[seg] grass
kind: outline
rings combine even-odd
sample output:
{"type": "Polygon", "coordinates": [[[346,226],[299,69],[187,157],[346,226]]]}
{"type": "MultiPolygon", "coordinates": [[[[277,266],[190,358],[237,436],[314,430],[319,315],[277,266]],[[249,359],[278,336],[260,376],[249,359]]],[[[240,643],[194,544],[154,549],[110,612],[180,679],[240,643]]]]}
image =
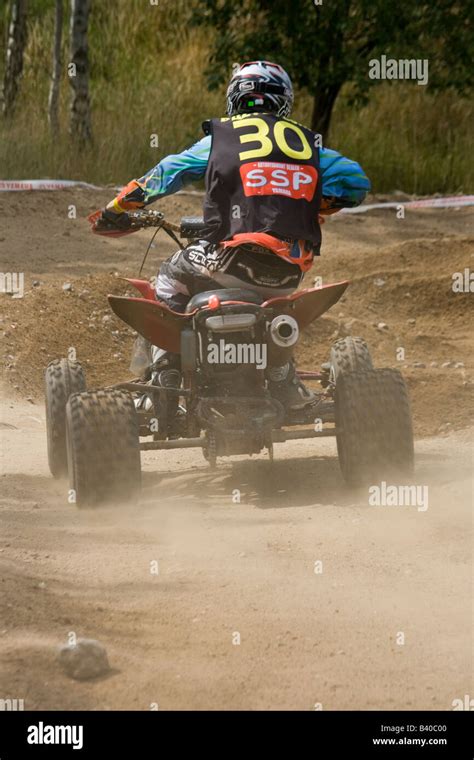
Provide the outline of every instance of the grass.
{"type": "MultiPolygon", "coordinates": [[[[17,112],[11,122],[0,121],[0,179],[47,177],[79,179],[99,184],[119,184],[141,175],[165,155],[181,150],[201,136],[200,123],[206,118],[224,113],[224,88],[208,93],[203,74],[209,58],[210,40],[208,30],[190,28],[187,22],[193,4],[188,0],[160,0],[156,7],[143,0],[116,0],[112,14],[108,3],[93,3],[90,42],[92,71],[91,84],[94,142],[90,147],[81,148],[72,142],[67,132],[69,89],[66,73],[63,78],[61,94],[61,135],[52,141],[46,121],[53,25],[53,6],[43,0],[34,0],[29,26],[29,41],[17,112]],[[153,134],[158,135],[159,147],[151,147],[150,141],[153,134]]],[[[434,94],[426,87],[403,83],[386,83],[373,89],[369,105],[357,108],[352,107],[344,90],[337,102],[328,145],[360,161],[372,181],[374,192],[389,192],[396,189],[418,194],[472,192],[474,169],[474,155],[471,149],[472,138],[473,106],[452,92],[434,94]]],[[[309,93],[297,93],[294,117],[304,122],[310,121],[311,99],[309,93]]],[[[66,40],[63,59],[67,61],[66,40]]]]}

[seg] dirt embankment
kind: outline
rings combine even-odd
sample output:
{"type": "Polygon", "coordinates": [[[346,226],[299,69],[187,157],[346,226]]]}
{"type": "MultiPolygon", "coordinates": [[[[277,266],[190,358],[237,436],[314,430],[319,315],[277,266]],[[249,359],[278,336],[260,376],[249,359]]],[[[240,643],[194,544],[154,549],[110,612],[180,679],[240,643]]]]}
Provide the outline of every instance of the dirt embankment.
{"type": "MultiPolygon", "coordinates": [[[[222,460],[214,473],[193,450],[143,454],[143,492],[138,504],[80,511],[68,503],[68,483],[51,478],[47,466],[42,377],[46,363],[73,348],[86,368],[90,384],[99,385],[125,377],[132,336],[107,310],[106,295],[124,287],[113,273],[136,274],[150,233],[110,242],[90,235],[84,217],[113,194],[76,192],[1,196],[0,271],[25,273],[25,298],[0,295],[5,378],[0,424],[0,519],[0,698],[25,699],[25,709],[161,709],[432,709],[451,710],[454,701],[472,693],[472,542],[472,432],[466,429],[416,443],[416,484],[427,492],[424,506],[373,507],[365,490],[351,491],[342,484],[333,439],[277,444],[273,465],[263,456],[222,460]],[[71,634],[98,639],[106,646],[112,668],[109,676],[86,682],[71,681],[59,668],[54,655],[71,634]],[[70,206],[77,208],[77,220],[68,217],[70,206]]],[[[452,273],[472,267],[472,210],[457,211],[415,212],[398,221],[393,212],[331,219],[325,226],[323,254],[307,281],[320,274],[324,282],[349,278],[353,282],[344,299],[306,333],[299,348],[299,366],[307,368],[327,359],[331,341],[349,332],[367,337],[377,365],[401,366],[411,388],[417,434],[467,427],[472,409],[472,295],[452,292],[452,273]]],[[[161,204],[171,218],[199,211],[197,199],[179,197],[161,204]]],[[[146,274],[153,274],[159,260],[175,248],[164,238],[151,252],[146,274]]]]}
{"type": "MultiPolygon", "coordinates": [[[[328,358],[330,344],[344,334],[362,335],[370,344],[376,365],[401,368],[410,386],[417,435],[424,435],[467,426],[472,420],[473,385],[472,293],[453,291],[453,274],[473,266],[473,210],[407,211],[405,219],[397,219],[393,210],[329,219],[324,227],[323,253],[307,277],[304,286],[310,286],[317,275],[327,282],[348,278],[352,282],[344,298],[306,332],[297,351],[300,368],[313,368],[328,358]]],[[[92,210],[103,205],[112,193],[72,190],[64,193],[12,194],[0,198],[3,228],[0,245],[2,271],[22,271],[25,275],[25,296],[20,299],[0,297],[0,327],[3,337],[3,357],[7,384],[21,396],[41,400],[44,368],[51,359],[67,355],[71,349],[86,367],[89,383],[95,387],[127,378],[133,333],[108,310],[107,293],[124,293],[127,287],[116,275],[136,275],[151,232],[143,232],[123,239],[107,240],[91,235],[85,217],[92,210]],[[76,218],[69,219],[70,209],[75,208],[76,218]]],[[[160,206],[171,219],[200,212],[200,199],[190,195],[166,199],[160,206]]],[[[176,248],[162,232],[151,249],[145,272],[152,276],[161,261],[176,248]]]]}

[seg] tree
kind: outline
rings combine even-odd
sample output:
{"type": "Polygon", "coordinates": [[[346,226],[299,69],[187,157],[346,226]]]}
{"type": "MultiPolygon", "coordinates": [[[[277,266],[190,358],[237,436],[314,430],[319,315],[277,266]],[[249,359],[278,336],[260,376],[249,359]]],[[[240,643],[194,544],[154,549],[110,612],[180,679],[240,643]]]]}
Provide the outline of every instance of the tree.
{"type": "Polygon", "coordinates": [[[2,96],[2,111],[4,115],[9,117],[13,114],[15,103],[18,93],[21,76],[23,70],[24,52],[26,46],[27,36],[27,0],[12,0],[6,52],[6,58],[2,96]]]}
{"type": "Polygon", "coordinates": [[[72,90],[72,95],[70,109],[70,134],[83,143],[90,141],[92,136],[89,90],[88,28],[89,12],[90,7],[89,0],[71,0],[70,50],[69,79],[72,90]]]}
{"type": "Polygon", "coordinates": [[[59,95],[61,71],[62,66],[61,51],[62,36],[63,16],[63,0],[56,0],[55,7],[55,20],[54,37],[53,54],[51,82],[49,94],[48,109],[48,117],[51,131],[53,136],[57,135],[59,131],[59,95]]]}
{"type": "Polygon", "coordinates": [[[334,105],[343,86],[350,83],[352,100],[366,99],[370,87],[379,82],[368,77],[369,59],[382,55],[405,58],[430,58],[430,88],[453,86],[461,90],[469,86],[472,63],[472,36],[469,29],[469,17],[472,10],[472,0],[438,0],[434,3],[409,0],[263,0],[243,0],[238,4],[233,0],[202,0],[194,18],[195,23],[211,25],[217,31],[208,74],[209,87],[215,87],[228,76],[232,62],[261,58],[274,59],[287,68],[295,84],[308,90],[313,96],[311,128],[327,137],[334,105]]]}

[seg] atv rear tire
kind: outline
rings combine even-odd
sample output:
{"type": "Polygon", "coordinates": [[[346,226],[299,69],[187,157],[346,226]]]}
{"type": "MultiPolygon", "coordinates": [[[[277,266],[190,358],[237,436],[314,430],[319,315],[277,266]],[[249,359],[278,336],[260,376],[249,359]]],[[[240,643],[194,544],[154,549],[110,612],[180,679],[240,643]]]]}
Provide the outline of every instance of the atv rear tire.
{"type": "Polygon", "coordinates": [[[358,337],[347,336],[335,342],[332,347],[330,355],[331,375],[331,380],[335,383],[341,374],[349,372],[369,370],[373,369],[373,363],[367,343],[362,338],[358,337]]]}
{"type": "Polygon", "coordinates": [[[378,369],[341,374],[336,385],[335,402],[335,415],[339,461],[344,479],[351,485],[373,484],[389,477],[409,476],[413,473],[414,455],[413,433],[410,406],[406,385],[400,373],[391,369],[378,369]]]}
{"type": "Polygon", "coordinates": [[[67,475],[66,422],[66,405],[70,395],[82,392],[86,390],[85,374],[79,362],[66,359],[52,361],[46,369],[45,377],[46,417],[48,456],[49,468],[55,479],[67,475]]]}
{"type": "Polygon", "coordinates": [[[138,495],[141,483],[141,473],[139,439],[139,422],[132,397],[126,392],[118,390],[99,390],[99,391],[77,394],[70,397],[66,410],[67,426],[67,446],[70,487],[75,493],[75,503],[80,507],[97,505],[111,501],[128,502],[138,495]]]}

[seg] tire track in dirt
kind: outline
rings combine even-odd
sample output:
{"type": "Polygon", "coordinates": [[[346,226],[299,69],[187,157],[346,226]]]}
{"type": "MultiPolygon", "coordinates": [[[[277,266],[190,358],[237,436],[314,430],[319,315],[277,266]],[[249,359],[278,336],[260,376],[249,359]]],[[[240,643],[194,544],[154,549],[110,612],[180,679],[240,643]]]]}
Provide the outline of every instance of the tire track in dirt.
{"type": "MultiPolygon", "coordinates": [[[[323,256],[316,260],[307,285],[318,275],[326,282],[348,278],[354,281],[341,302],[301,337],[299,366],[309,368],[328,358],[331,342],[348,333],[367,338],[377,366],[400,366],[411,390],[418,436],[435,435],[442,425],[458,432],[417,441],[416,483],[429,486],[429,508],[369,506],[367,491],[350,492],[342,485],[333,440],[276,445],[274,466],[263,457],[222,460],[216,473],[209,471],[201,456],[189,451],[144,455],[144,488],[140,504],[81,512],[67,503],[67,483],[51,479],[47,467],[42,388],[44,366],[74,346],[87,369],[89,385],[109,383],[126,377],[131,336],[107,312],[106,293],[121,286],[112,273],[136,275],[149,236],[145,233],[111,242],[90,235],[85,216],[110,200],[110,193],[73,190],[62,193],[2,194],[1,270],[25,272],[25,299],[0,299],[0,333],[4,339],[5,391],[1,405],[0,426],[0,698],[25,698],[25,709],[147,709],[155,701],[164,709],[313,709],[316,702],[326,709],[451,709],[452,700],[472,693],[472,430],[472,295],[452,293],[451,274],[472,266],[473,210],[407,212],[405,221],[388,212],[329,219],[323,229],[323,256]],[[113,670],[108,677],[87,683],[71,682],[54,663],[55,649],[71,632],[100,639],[106,645],[113,670]],[[405,362],[396,362],[396,346],[406,348],[405,362]],[[67,219],[69,204],[76,204],[78,219],[67,219]],[[464,363],[459,369],[441,367],[447,361],[464,363]],[[235,488],[241,490],[240,504],[231,500],[235,488]],[[159,575],[150,574],[151,563],[158,561],[159,575]],[[70,281],[74,290],[62,292],[63,282],[70,281]],[[396,642],[400,631],[406,636],[404,646],[396,642]],[[238,631],[241,645],[231,642],[238,631]]],[[[198,199],[168,197],[159,207],[172,219],[200,213],[198,199]]],[[[149,256],[147,275],[155,274],[158,261],[174,252],[174,245],[163,237],[149,256]]]]}
{"type": "Polygon", "coordinates": [[[472,437],[467,433],[419,442],[416,482],[429,485],[430,503],[426,513],[411,507],[371,507],[366,491],[349,492],[342,484],[332,441],[278,446],[273,467],[265,458],[224,460],[216,472],[209,471],[200,456],[188,451],[144,455],[144,489],[140,505],[79,511],[67,503],[67,484],[48,477],[44,435],[44,413],[35,406],[5,403],[3,421],[17,427],[2,429],[2,540],[0,546],[2,577],[0,684],[5,695],[25,699],[27,709],[147,709],[155,701],[164,709],[312,709],[317,701],[326,709],[450,709],[452,700],[470,691],[471,569],[470,517],[472,437]],[[54,662],[55,647],[66,640],[68,632],[99,638],[107,647],[113,670],[109,677],[88,683],[70,682],[54,662]],[[235,487],[241,489],[241,504],[231,501],[235,487]],[[149,573],[152,561],[159,563],[159,576],[149,573]],[[405,632],[405,646],[396,645],[396,635],[405,632]],[[242,636],[240,646],[231,643],[236,631],[242,636]],[[322,573],[313,572],[317,561],[322,561],[322,573]]]}

